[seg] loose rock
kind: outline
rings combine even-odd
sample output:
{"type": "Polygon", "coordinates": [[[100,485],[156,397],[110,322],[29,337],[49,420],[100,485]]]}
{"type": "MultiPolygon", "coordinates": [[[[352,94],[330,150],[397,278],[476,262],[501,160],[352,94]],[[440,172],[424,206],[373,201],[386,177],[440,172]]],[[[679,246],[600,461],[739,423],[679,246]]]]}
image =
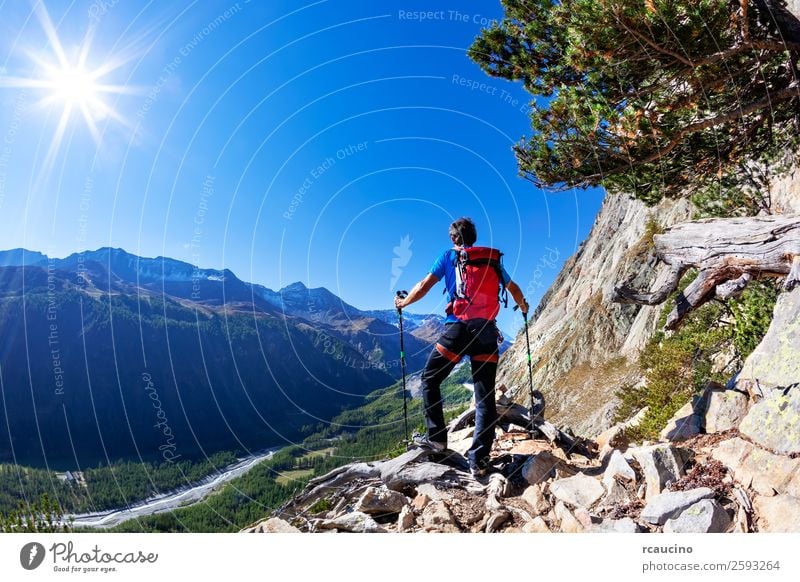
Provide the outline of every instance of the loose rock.
{"type": "Polygon", "coordinates": [[[669,519],[676,517],[684,510],[701,500],[712,498],[714,494],[710,488],[703,487],[686,491],[666,492],[657,495],[650,499],[641,513],[640,518],[645,521],[655,524],[662,525],[669,519]]]}
{"type": "Polygon", "coordinates": [[[675,442],[682,441],[702,433],[703,416],[695,412],[693,402],[689,402],[679,409],[675,414],[668,422],[664,429],[660,432],[660,439],[675,442]]]}
{"type": "Polygon", "coordinates": [[[579,472],[577,475],[564,479],[560,479],[551,483],[549,490],[556,498],[575,507],[581,507],[588,508],[592,506],[605,494],[605,490],[602,484],[598,480],[579,472]]]}
{"type": "Polygon", "coordinates": [[[728,513],[716,500],[704,499],[686,509],[677,517],[666,521],[663,531],[667,533],[721,533],[726,532],[732,522],[728,513]]]}
{"type": "Polygon", "coordinates": [[[636,475],[633,469],[628,463],[620,451],[614,450],[610,457],[605,471],[603,477],[603,483],[608,491],[614,482],[618,479],[635,484],[636,475]]]}
{"type": "Polygon", "coordinates": [[[528,483],[532,485],[544,482],[555,475],[555,469],[563,462],[547,451],[543,451],[530,457],[524,464],[522,468],[522,475],[528,483]]]}
{"type": "Polygon", "coordinates": [[[641,531],[637,523],[632,518],[623,518],[618,520],[610,519],[603,519],[600,523],[592,524],[590,528],[587,531],[591,533],[638,533],[641,531]]]}
{"type": "Polygon", "coordinates": [[[689,451],[669,445],[654,445],[636,449],[631,451],[643,470],[646,486],[646,493],[645,498],[649,499],[661,493],[668,482],[674,482],[684,474],[684,467],[690,456],[689,451]]]}
{"type": "Polygon", "coordinates": [[[272,517],[245,531],[249,533],[301,533],[299,529],[293,526],[284,520],[276,517],[272,517]]]}
{"type": "Polygon", "coordinates": [[[403,507],[407,506],[407,499],[403,494],[395,491],[391,491],[382,485],[381,487],[368,487],[356,503],[355,510],[372,515],[381,515],[399,513],[403,507]]]}
{"type": "Polygon", "coordinates": [[[749,402],[748,396],[742,392],[735,390],[721,389],[711,389],[707,395],[707,407],[704,419],[705,433],[721,432],[738,427],[747,413],[749,402]]]}

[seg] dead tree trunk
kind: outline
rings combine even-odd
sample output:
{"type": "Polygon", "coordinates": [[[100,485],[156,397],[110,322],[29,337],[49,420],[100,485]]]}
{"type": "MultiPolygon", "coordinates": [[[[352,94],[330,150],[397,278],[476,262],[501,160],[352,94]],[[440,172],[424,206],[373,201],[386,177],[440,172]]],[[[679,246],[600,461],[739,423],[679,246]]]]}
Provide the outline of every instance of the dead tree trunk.
{"type": "Polygon", "coordinates": [[[657,290],[645,293],[639,292],[625,284],[615,287],[613,297],[614,302],[653,305],[660,304],[675,291],[682,276],[690,268],[698,268],[699,274],[676,299],[676,306],[667,318],[666,329],[674,329],[687,314],[713,297],[725,299],[738,295],[751,279],[763,277],[785,277],[784,287],[789,291],[800,283],[800,216],[795,215],[720,219],[708,219],[674,225],[663,234],[654,236],[656,256],[672,268],[667,282],[657,290]]]}

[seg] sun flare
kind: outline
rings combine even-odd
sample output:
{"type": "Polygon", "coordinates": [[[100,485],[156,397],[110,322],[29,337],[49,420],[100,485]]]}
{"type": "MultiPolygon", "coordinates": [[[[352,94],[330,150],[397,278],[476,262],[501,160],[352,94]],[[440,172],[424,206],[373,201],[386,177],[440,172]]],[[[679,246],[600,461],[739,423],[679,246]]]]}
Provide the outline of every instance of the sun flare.
{"type": "Polygon", "coordinates": [[[107,84],[102,80],[126,61],[121,58],[111,58],[93,68],[87,64],[94,30],[90,28],[73,57],[68,56],[43,3],[37,1],[33,9],[47,37],[50,51],[45,53],[28,51],[28,56],[35,66],[35,74],[27,76],[0,75],[0,87],[30,89],[44,94],[37,104],[46,107],[61,107],[61,114],[43,165],[48,171],[60,147],[68,123],[74,115],[81,115],[95,142],[100,144],[101,134],[96,122],[109,118],[113,119],[126,126],[131,126],[104,98],[116,95],[138,93],[130,86],[107,84]]]}

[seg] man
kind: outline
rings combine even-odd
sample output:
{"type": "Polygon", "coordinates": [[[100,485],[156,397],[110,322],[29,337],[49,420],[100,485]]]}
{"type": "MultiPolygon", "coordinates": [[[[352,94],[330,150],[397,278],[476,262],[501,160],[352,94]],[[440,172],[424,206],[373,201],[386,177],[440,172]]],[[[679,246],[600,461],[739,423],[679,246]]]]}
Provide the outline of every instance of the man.
{"type": "Polygon", "coordinates": [[[415,439],[416,444],[437,451],[447,449],[447,439],[440,386],[463,356],[470,356],[476,407],[476,420],[473,441],[467,455],[473,475],[483,477],[489,470],[489,456],[494,438],[494,426],[497,416],[494,391],[498,359],[498,339],[500,335],[495,320],[500,304],[499,294],[501,286],[509,292],[524,313],[528,312],[528,305],[518,285],[514,283],[499,261],[501,254],[494,249],[473,246],[477,239],[475,224],[468,218],[460,218],[451,224],[449,234],[454,247],[443,252],[436,260],[429,274],[412,289],[405,298],[395,297],[396,308],[404,308],[424,297],[437,282],[444,278],[449,299],[445,329],[432,351],[422,374],[421,389],[428,435],[415,439]]]}

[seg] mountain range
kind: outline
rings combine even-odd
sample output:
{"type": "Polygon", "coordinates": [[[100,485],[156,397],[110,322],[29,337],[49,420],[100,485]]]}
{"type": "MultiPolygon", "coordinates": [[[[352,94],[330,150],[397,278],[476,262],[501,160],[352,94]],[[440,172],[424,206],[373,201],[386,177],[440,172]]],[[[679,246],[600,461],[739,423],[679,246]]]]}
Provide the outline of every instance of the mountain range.
{"type": "MultiPolygon", "coordinates": [[[[22,248],[0,252],[0,328],[4,337],[0,352],[0,386],[3,408],[0,418],[0,460],[23,464],[73,467],[128,458],[170,459],[203,456],[219,450],[263,447],[295,441],[308,427],[326,422],[341,410],[359,404],[367,393],[395,382],[400,377],[399,336],[396,311],[360,311],[324,288],[308,288],[298,281],[277,291],[238,279],[230,270],[200,269],[188,263],[164,257],[144,258],[113,248],[102,248],[57,259],[22,248]]],[[[409,373],[421,369],[444,321],[437,315],[404,314],[406,359],[409,373]]]]}

